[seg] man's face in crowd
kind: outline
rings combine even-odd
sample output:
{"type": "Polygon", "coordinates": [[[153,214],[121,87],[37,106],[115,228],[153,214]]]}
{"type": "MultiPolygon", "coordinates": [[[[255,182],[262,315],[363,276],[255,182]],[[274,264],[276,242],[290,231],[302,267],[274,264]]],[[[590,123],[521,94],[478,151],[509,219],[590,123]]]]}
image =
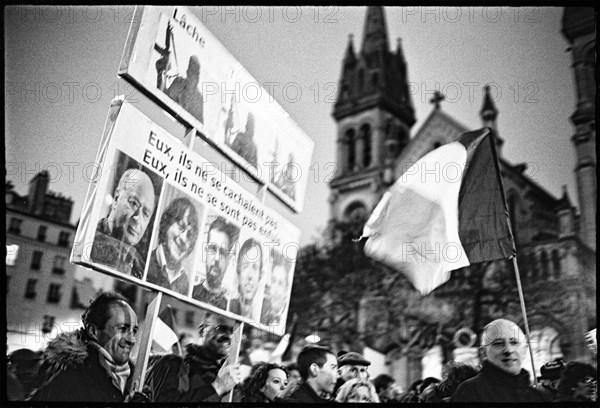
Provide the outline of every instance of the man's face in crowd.
{"type": "Polygon", "coordinates": [[[501,319],[489,325],[484,332],[483,337],[483,342],[486,358],[491,364],[508,373],[515,375],[519,374],[521,370],[523,361],[526,354],[527,346],[525,342],[525,337],[522,331],[515,323],[501,319]]]}
{"type": "Polygon", "coordinates": [[[578,381],[573,393],[573,399],[579,399],[583,398],[586,399],[596,401],[597,397],[596,398],[597,390],[596,379],[592,377],[586,377],[578,381]]]}
{"type": "Polygon", "coordinates": [[[368,370],[367,372],[368,367],[363,365],[352,365],[346,364],[339,368],[341,378],[346,381],[356,378],[360,378],[362,380],[368,380],[368,370]]]}
{"type": "Polygon", "coordinates": [[[228,356],[231,348],[233,330],[233,326],[232,322],[225,318],[217,315],[211,315],[205,321],[203,329],[203,344],[218,358],[222,358],[228,356]]]}
{"type": "Polygon", "coordinates": [[[230,257],[229,251],[230,245],[230,241],[228,236],[225,232],[215,229],[211,229],[208,235],[208,241],[206,249],[206,282],[208,287],[212,289],[217,289],[221,287],[222,280],[226,271],[230,257]]]}
{"type": "Polygon", "coordinates": [[[97,329],[96,336],[98,344],[104,348],[111,356],[116,364],[121,365],[127,362],[132,348],[136,342],[136,336],[138,328],[137,316],[131,307],[127,304],[123,302],[116,302],[109,305],[109,318],[102,329],[97,329]]]}
{"type": "Polygon", "coordinates": [[[124,184],[116,190],[112,209],[108,219],[112,222],[112,235],[116,238],[130,245],[136,245],[141,239],[148,225],[154,209],[154,201],[155,197],[152,183],[149,177],[144,173],[140,171],[136,171],[129,174],[124,184]]]}
{"type": "Polygon", "coordinates": [[[167,263],[170,264],[180,265],[183,260],[189,255],[192,243],[190,237],[192,230],[195,226],[191,224],[189,217],[190,209],[187,208],[181,220],[176,221],[168,227],[166,234],[166,242],[167,250],[165,254],[167,258],[167,263]]]}
{"type": "Polygon", "coordinates": [[[319,368],[317,364],[314,365],[318,368],[317,375],[314,381],[317,387],[317,393],[326,393],[331,394],[335,387],[337,380],[339,376],[337,366],[337,360],[336,356],[332,354],[327,354],[327,360],[323,366],[319,368]]]}
{"type": "Polygon", "coordinates": [[[239,289],[240,295],[244,300],[248,301],[253,299],[257,291],[261,272],[262,256],[260,250],[257,246],[249,246],[245,253],[241,254],[238,267],[239,271],[238,275],[239,279],[239,289]]]}
{"type": "Polygon", "coordinates": [[[275,265],[272,271],[272,274],[270,286],[270,292],[271,300],[273,308],[277,311],[284,307],[287,293],[287,272],[283,265],[275,265]]]}

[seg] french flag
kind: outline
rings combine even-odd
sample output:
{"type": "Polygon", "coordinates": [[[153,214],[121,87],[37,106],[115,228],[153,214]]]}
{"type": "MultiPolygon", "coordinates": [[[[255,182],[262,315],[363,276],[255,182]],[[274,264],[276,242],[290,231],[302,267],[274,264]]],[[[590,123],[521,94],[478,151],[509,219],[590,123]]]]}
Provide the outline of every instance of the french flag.
{"type": "Polygon", "coordinates": [[[448,280],[451,271],[476,263],[515,256],[516,252],[503,190],[493,132],[488,128],[462,134],[456,141],[442,146],[428,153],[406,170],[384,195],[373,211],[363,230],[363,237],[368,237],[364,250],[368,256],[404,273],[422,295],[427,294],[448,280]]]}

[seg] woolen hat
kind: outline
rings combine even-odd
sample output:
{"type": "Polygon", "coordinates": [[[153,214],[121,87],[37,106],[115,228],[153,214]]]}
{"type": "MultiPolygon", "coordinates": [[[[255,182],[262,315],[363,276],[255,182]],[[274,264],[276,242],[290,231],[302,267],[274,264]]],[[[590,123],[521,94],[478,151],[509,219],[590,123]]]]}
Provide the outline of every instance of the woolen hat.
{"type": "Polygon", "coordinates": [[[540,370],[542,375],[537,379],[540,380],[544,379],[551,380],[556,380],[560,379],[561,373],[564,367],[563,361],[556,361],[552,362],[549,362],[543,365],[540,370]]]}
{"type": "Polygon", "coordinates": [[[368,366],[372,363],[367,360],[360,354],[356,352],[348,352],[338,357],[338,367],[346,365],[351,365],[368,366]]]}

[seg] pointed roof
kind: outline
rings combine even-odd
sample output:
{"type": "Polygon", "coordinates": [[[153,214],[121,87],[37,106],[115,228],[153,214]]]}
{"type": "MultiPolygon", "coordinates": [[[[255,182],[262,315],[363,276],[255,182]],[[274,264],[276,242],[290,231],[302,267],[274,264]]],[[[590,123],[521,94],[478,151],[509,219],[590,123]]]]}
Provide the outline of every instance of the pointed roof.
{"type": "Polygon", "coordinates": [[[481,109],[480,114],[485,121],[487,119],[492,120],[496,119],[498,112],[496,108],[490,93],[490,86],[485,84],[484,89],[484,98],[483,105],[481,109]]]}
{"type": "Polygon", "coordinates": [[[361,50],[362,54],[368,54],[378,50],[389,51],[388,38],[384,11],[383,6],[368,6],[363,33],[363,38],[361,50]]]}
{"type": "Polygon", "coordinates": [[[572,208],[572,204],[568,193],[566,184],[562,186],[563,193],[562,197],[558,200],[557,208],[556,206],[557,211],[564,210],[566,209],[569,210],[572,208]]]}
{"type": "Polygon", "coordinates": [[[351,63],[356,61],[356,56],[354,51],[353,42],[353,34],[349,34],[348,39],[348,43],[346,51],[344,57],[344,63],[351,63]]]}

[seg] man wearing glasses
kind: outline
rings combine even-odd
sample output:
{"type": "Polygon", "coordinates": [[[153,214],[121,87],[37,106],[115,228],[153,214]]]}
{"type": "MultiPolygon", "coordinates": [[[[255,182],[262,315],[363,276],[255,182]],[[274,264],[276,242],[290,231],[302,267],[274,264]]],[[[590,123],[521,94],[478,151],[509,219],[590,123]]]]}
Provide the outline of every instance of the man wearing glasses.
{"type": "Polygon", "coordinates": [[[482,368],[478,375],[460,384],[455,393],[451,398],[449,402],[498,402],[502,403],[511,402],[548,402],[542,393],[531,386],[530,375],[522,366],[527,354],[527,344],[525,336],[521,329],[514,322],[504,319],[497,319],[488,324],[484,329],[481,338],[481,348],[483,352],[484,359],[482,368]]]}
{"type": "Polygon", "coordinates": [[[132,275],[137,278],[142,278],[145,262],[135,247],[143,237],[154,211],[155,199],[154,187],[149,176],[139,169],[129,169],[123,173],[114,192],[109,214],[98,223],[90,256],[91,261],[106,265],[115,269],[124,274],[132,275]]]}
{"type": "Polygon", "coordinates": [[[237,384],[241,381],[241,375],[239,363],[231,364],[225,364],[231,348],[233,329],[231,320],[209,312],[203,323],[199,325],[200,344],[188,344],[185,357],[173,354],[164,355],[148,372],[145,383],[150,390],[154,402],[178,402],[182,403],[219,402],[237,384]]]}
{"type": "Polygon", "coordinates": [[[232,249],[239,236],[239,228],[231,223],[227,222],[225,218],[219,216],[210,224],[207,236],[207,241],[202,251],[203,262],[205,265],[205,277],[203,281],[195,286],[192,295],[194,299],[210,304],[224,310],[226,309],[227,305],[226,289],[222,287],[222,281],[234,251],[232,249]]]}
{"type": "Polygon", "coordinates": [[[182,197],[172,201],[161,216],[159,225],[158,244],[150,257],[147,281],[164,287],[187,296],[189,287],[189,276],[183,268],[183,262],[194,250],[198,234],[199,217],[195,208],[191,201],[182,197]]]}

